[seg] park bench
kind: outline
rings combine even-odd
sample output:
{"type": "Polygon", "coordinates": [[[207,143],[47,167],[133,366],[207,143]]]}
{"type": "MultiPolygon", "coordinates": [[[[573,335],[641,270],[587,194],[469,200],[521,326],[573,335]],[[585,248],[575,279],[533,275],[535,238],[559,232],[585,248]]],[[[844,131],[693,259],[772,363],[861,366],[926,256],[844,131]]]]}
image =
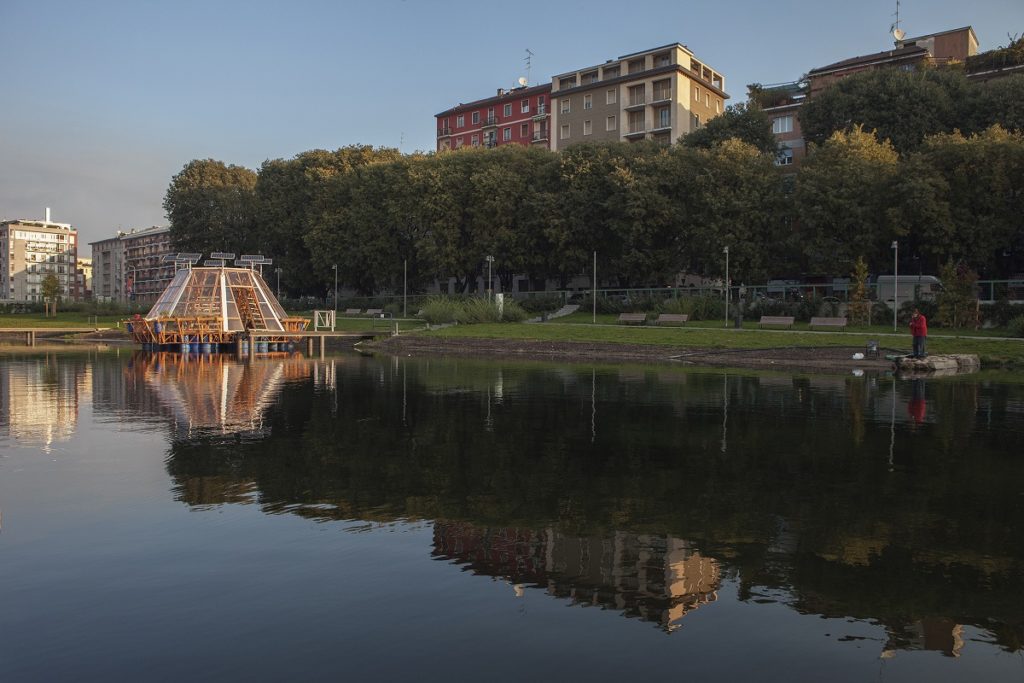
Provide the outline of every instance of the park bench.
{"type": "Polygon", "coordinates": [[[360,315],[362,311],[358,308],[349,308],[344,311],[344,315],[349,316],[360,315]]]}
{"type": "Polygon", "coordinates": [[[643,325],[646,320],[646,313],[621,313],[618,318],[618,323],[629,324],[638,324],[643,325]]]}
{"type": "Polygon", "coordinates": [[[368,316],[379,317],[383,313],[383,309],[367,309],[365,314],[368,316]]]}
{"type": "Polygon", "coordinates": [[[835,327],[844,330],[847,326],[847,317],[812,317],[808,326],[812,329],[816,327],[835,327]]]}
{"type": "Polygon", "coordinates": [[[783,326],[792,328],[794,323],[795,318],[792,316],[761,316],[759,323],[759,327],[770,326],[783,326]]]}
{"type": "Polygon", "coordinates": [[[654,323],[658,325],[665,324],[677,324],[681,325],[687,322],[689,317],[688,314],[683,314],[661,313],[654,323]]]}

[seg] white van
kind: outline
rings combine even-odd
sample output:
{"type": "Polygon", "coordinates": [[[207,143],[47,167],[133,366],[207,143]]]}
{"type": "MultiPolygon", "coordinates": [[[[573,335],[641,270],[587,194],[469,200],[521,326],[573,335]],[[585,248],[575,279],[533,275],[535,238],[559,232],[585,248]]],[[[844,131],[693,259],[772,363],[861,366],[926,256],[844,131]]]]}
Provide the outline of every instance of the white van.
{"type": "MultiPolygon", "coordinates": [[[[899,275],[898,280],[895,284],[895,294],[900,307],[906,302],[914,300],[933,301],[942,287],[940,280],[936,277],[931,275],[899,275]]],[[[882,275],[877,277],[876,284],[876,299],[892,308],[894,299],[894,275],[882,275]]]]}

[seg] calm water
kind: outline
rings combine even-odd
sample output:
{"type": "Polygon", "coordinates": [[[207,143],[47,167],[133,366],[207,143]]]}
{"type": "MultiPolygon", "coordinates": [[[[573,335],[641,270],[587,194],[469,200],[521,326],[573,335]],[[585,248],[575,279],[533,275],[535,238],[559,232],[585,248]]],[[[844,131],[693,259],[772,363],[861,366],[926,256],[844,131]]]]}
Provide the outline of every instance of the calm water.
{"type": "Polygon", "coordinates": [[[643,676],[713,680],[1021,680],[1024,671],[1024,377],[985,375],[912,382],[885,377],[809,377],[642,367],[576,366],[340,356],[323,361],[199,359],[136,352],[7,354],[0,348],[0,680],[635,680],[643,676]]]}

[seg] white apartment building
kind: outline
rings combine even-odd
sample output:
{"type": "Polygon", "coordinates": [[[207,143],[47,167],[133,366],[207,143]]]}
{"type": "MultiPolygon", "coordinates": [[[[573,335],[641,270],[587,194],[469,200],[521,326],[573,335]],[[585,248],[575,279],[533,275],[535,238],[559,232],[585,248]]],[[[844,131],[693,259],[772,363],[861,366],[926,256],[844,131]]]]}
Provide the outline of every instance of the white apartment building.
{"type": "Polygon", "coordinates": [[[19,219],[0,222],[0,272],[3,280],[0,284],[0,301],[13,302],[43,302],[42,283],[50,273],[58,278],[61,297],[67,300],[79,299],[81,295],[78,287],[77,264],[77,231],[69,224],[51,222],[49,207],[43,220],[19,219]]]}

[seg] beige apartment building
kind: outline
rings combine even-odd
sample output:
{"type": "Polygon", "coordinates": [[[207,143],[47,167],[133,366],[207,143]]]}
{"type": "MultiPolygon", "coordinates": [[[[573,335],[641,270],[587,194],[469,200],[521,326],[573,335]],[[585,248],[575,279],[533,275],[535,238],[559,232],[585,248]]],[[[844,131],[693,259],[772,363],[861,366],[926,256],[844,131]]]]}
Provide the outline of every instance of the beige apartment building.
{"type": "Polygon", "coordinates": [[[48,209],[43,220],[20,219],[0,222],[0,272],[3,280],[0,284],[0,301],[21,302],[43,302],[43,281],[51,274],[56,276],[60,286],[60,295],[65,300],[79,299],[77,268],[77,231],[69,224],[51,222],[48,209]]]}
{"type": "Polygon", "coordinates": [[[155,301],[173,277],[175,270],[174,263],[163,262],[163,257],[174,253],[169,228],[165,226],[154,226],[149,228],[118,231],[115,237],[90,243],[92,250],[92,270],[93,296],[99,301],[127,301],[150,302],[155,301]]]}
{"type": "Polygon", "coordinates": [[[724,76],[694,57],[693,53],[683,45],[676,43],[608,60],[603,64],[558,75],[552,78],[551,148],[557,150],[583,142],[652,140],[669,145],[724,111],[727,98],[724,76]]]}

